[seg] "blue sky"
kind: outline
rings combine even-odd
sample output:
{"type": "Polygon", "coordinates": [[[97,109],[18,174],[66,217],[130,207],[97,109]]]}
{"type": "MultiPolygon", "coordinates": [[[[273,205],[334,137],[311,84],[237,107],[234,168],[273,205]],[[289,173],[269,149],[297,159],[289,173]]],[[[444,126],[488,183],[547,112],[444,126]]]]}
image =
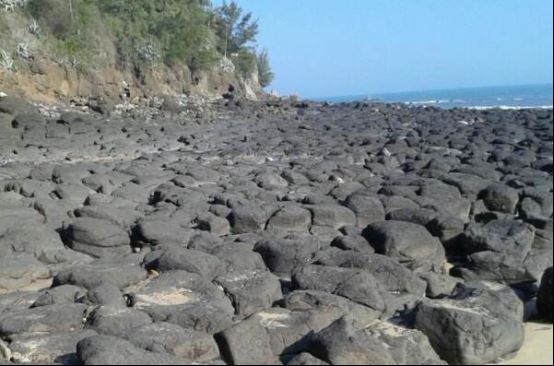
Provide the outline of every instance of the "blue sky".
{"type": "MultiPolygon", "coordinates": [[[[268,48],[277,78],[271,87],[283,94],[296,93],[304,97],[318,97],[465,87],[551,83],[553,75],[552,0],[237,0],[243,8],[253,12],[260,24],[259,46],[268,48]]],[[[213,0],[216,5],[222,0],[213,0]]]]}

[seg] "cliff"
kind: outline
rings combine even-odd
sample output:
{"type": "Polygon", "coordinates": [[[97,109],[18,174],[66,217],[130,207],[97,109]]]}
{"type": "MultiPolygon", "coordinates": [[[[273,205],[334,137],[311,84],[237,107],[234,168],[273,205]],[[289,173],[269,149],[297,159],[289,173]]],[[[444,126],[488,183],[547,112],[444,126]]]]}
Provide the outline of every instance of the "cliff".
{"type": "MultiPolygon", "coordinates": [[[[117,104],[127,100],[137,104],[145,103],[154,96],[167,95],[185,95],[215,100],[231,90],[238,96],[256,100],[263,92],[258,79],[257,65],[253,64],[249,70],[239,72],[236,61],[217,53],[215,46],[209,62],[198,67],[185,57],[172,58],[170,62],[165,62],[161,44],[152,42],[145,45],[133,40],[133,46],[137,51],[124,59],[122,44],[128,41],[117,34],[114,25],[114,15],[110,18],[100,10],[102,5],[110,1],[72,0],[40,0],[40,9],[32,7],[34,1],[16,0],[0,0],[0,91],[16,94],[38,101],[51,103],[60,102],[85,102],[89,100],[101,100],[109,104],[117,104]]],[[[198,49],[209,49],[211,39],[195,39],[194,48],[186,49],[189,54],[198,49]]],[[[157,40],[146,33],[147,38],[157,40]]],[[[124,29],[128,23],[121,22],[124,29]]]]}

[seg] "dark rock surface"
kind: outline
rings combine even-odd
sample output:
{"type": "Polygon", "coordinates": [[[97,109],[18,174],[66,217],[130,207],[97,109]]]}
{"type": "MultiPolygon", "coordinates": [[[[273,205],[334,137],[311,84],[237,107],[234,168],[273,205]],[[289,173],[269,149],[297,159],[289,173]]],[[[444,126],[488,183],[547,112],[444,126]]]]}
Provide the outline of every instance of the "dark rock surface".
{"type": "Polygon", "coordinates": [[[453,364],[482,364],[494,362],[504,355],[508,355],[518,350],[522,345],[524,340],[523,317],[523,304],[510,288],[490,289],[485,286],[479,286],[473,287],[460,285],[450,298],[439,300],[427,300],[421,303],[416,312],[415,327],[427,335],[434,348],[442,358],[453,364]]]}
{"type": "Polygon", "coordinates": [[[542,320],[552,321],[553,210],[552,187],[552,110],[453,110],[374,103],[331,104],[286,102],[215,102],[205,114],[152,117],[148,121],[128,115],[85,114],[34,105],[14,97],[0,98],[0,363],[123,364],[221,364],[225,363],[296,364],[396,364],[491,363],[518,350],[523,340],[523,303],[508,286],[513,286],[524,299],[537,301],[542,320]]]}
{"type": "Polygon", "coordinates": [[[548,322],[552,322],[554,310],[553,305],[553,284],[554,280],[553,275],[553,269],[551,266],[544,274],[541,283],[537,301],[538,310],[540,315],[542,319],[548,322]]]}

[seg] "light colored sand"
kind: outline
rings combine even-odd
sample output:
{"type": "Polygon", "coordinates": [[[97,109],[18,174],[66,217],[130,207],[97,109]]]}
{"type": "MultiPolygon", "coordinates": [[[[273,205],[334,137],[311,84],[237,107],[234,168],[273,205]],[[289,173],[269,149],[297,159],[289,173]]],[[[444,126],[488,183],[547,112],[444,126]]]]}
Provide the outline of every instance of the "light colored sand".
{"type": "Polygon", "coordinates": [[[152,294],[141,294],[137,295],[136,300],[134,307],[140,309],[149,307],[153,305],[169,306],[189,304],[198,301],[197,297],[191,290],[185,289],[180,289],[174,288],[164,291],[156,292],[152,294]]]}
{"type": "Polygon", "coordinates": [[[523,347],[515,358],[500,363],[500,365],[551,365],[554,363],[553,350],[553,324],[527,323],[526,326],[526,339],[523,347]]]}
{"type": "Polygon", "coordinates": [[[18,292],[37,292],[46,289],[50,288],[52,286],[53,280],[51,277],[50,279],[46,279],[38,280],[34,282],[27,286],[20,288],[16,290],[10,290],[0,289],[0,295],[8,294],[18,292]]]}

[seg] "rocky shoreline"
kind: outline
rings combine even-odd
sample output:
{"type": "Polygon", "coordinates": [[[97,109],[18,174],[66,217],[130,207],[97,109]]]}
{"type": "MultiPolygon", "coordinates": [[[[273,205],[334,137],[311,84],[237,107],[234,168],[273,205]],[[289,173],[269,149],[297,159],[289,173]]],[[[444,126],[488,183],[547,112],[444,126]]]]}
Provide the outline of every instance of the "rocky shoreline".
{"type": "Polygon", "coordinates": [[[287,101],[251,102],[229,99],[184,109],[167,102],[148,109],[124,109],[110,115],[40,107],[10,96],[0,98],[0,363],[115,364],[448,364],[487,364],[511,357],[524,343],[524,322],[533,319],[552,323],[553,177],[553,110],[452,110],[376,103],[331,104],[287,101]]]}

